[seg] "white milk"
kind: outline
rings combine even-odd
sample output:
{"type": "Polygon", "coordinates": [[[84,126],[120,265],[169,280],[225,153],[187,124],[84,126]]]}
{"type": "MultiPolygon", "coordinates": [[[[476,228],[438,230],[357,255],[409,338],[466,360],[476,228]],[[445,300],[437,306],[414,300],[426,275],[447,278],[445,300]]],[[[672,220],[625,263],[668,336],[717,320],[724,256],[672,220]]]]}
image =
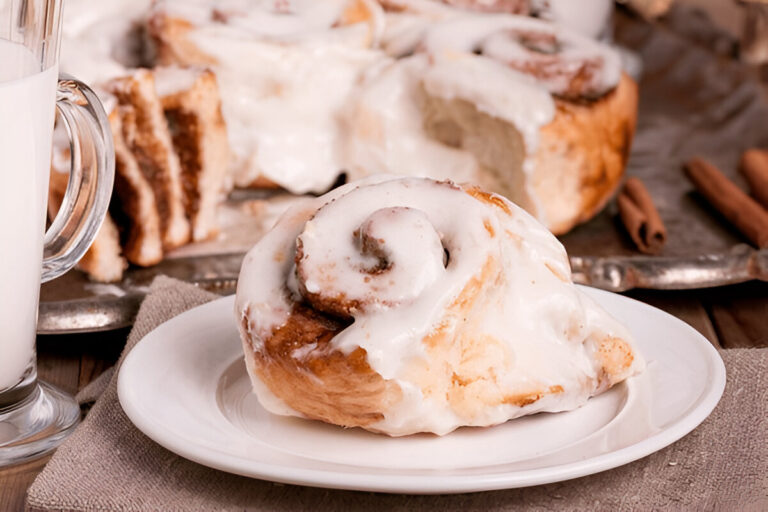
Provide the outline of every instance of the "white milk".
{"type": "Polygon", "coordinates": [[[33,360],[41,270],[54,111],[54,98],[57,79],[56,65],[40,73],[40,66],[29,50],[20,45],[0,39],[0,392],[18,384],[33,360]]]}

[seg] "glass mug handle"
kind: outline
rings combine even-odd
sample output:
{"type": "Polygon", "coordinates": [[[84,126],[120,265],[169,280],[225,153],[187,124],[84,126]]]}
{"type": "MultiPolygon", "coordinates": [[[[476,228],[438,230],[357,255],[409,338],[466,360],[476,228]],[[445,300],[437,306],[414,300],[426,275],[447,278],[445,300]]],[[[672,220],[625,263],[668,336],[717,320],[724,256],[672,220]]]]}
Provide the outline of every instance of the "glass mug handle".
{"type": "Polygon", "coordinates": [[[97,96],[88,86],[72,77],[63,74],[59,77],[56,95],[56,106],[68,134],[71,145],[71,168],[68,185],[58,213],[45,234],[42,273],[42,282],[50,281],[71,269],[87,251],[101,226],[109,205],[114,179],[114,154],[112,134],[107,116],[97,96]]]}

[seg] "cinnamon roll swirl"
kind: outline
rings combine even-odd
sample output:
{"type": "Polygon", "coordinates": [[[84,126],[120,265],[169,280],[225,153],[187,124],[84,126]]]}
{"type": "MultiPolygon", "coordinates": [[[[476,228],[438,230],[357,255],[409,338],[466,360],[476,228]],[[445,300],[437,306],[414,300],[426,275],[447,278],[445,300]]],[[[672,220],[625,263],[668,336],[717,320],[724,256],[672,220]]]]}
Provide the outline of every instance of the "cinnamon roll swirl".
{"type": "Polygon", "coordinates": [[[534,215],[557,235],[594,216],[614,193],[623,173],[635,128],[637,105],[637,85],[621,71],[619,57],[611,48],[553,24],[530,18],[501,15],[468,15],[430,25],[411,46],[406,55],[369,76],[347,111],[346,119],[353,134],[347,145],[350,175],[354,177],[377,172],[385,172],[445,177],[445,169],[455,169],[458,179],[467,179],[508,197],[534,215]],[[425,141],[423,153],[409,150],[415,141],[425,141]],[[470,160],[448,157],[457,150],[471,156],[470,160]],[[418,159],[391,164],[402,155],[414,155],[418,159]],[[384,90],[381,81],[390,83],[384,90]]]}
{"type": "Polygon", "coordinates": [[[556,239],[523,210],[501,197],[475,188],[421,178],[377,176],[347,185],[289,211],[245,257],[238,285],[236,311],[247,367],[260,403],[272,413],[298,416],[396,436],[422,432],[445,434],[461,426],[489,426],[534,412],[571,410],[584,404],[588,398],[642,370],[643,364],[627,330],[573,286],[566,253],[556,239]]]}

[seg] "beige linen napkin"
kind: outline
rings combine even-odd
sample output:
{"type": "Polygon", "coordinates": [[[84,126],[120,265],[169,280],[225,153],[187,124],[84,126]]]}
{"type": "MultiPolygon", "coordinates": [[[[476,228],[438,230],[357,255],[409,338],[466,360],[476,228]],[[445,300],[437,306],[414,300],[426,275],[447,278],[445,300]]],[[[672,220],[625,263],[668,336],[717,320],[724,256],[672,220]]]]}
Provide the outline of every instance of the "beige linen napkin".
{"type": "MultiPolygon", "coordinates": [[[[505,510],[620,510],[685,509],[768,510],[768,349],[740,349],[721,352],[728,370],[728,383],[721,403],[701,426],[680,441],[648,457],[613,470],[575,480],[531,488],[459,495],[413,496],[344,491],[275,484],[219,472],[178,457],[147,438],[130,423],[119,405],[114,374],[85,420],[57,452],[29,489],[27,503],[31,510],[128,511],[359,510],[383,509],[390,510],[492,511],[505,510]]],[[[157,325],[188,309],[217,297],[194,287],[168,278],[157,278],[141,308],[123,355],[157,325]]],[[[95,395],[93,387],[84,394],[95,395]]]]}

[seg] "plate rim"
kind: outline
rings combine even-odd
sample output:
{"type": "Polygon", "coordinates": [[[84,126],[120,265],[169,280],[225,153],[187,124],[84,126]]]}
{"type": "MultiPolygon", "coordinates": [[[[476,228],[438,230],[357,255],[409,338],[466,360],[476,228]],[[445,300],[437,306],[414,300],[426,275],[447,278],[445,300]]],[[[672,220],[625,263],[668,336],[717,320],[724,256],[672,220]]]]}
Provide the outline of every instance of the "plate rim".
{"type": "Polygon", "coordinates": [[[234,296],[223,297],[191,309],[159,325],[140,340],[126,356],[119,369],[117,388],[119,403],[131,422],[149,438],[179,456],[218,470],[253,478],[282,483],[335,489],[410,494],[453,494],[525,487],[569,480],[612,469],[640,459],[664,448],[684,437],[702,423],[711,413],[719,402],[726,384],[726,373],[723,361],[716,349],[705,337],[684,321],[664,311],[632,298],[591,287],[576,285],[599,302],[604,298],[632,303],[632,307],[639,307],[667,317],[693,336],[705,358],[712,376],[694,407],[676,419],[662,430],[625,447],[577,461],[535,469],[488,474],[440,474],[440,470],[425,470],[420,474],[369,474],[371,468],[320,461],[350,470],[327,470],[268,463],[220,452],[213,454],[211,448],[183,443],[164,430],[163,424],[145,416],[128,385],[125,368],[131,368],[154,339],[159,339],[176,324],[195,317],[206,318],[200,310],[222,308],[226,302],[232,305],[226,310],[233,310],[234,296]]]}

